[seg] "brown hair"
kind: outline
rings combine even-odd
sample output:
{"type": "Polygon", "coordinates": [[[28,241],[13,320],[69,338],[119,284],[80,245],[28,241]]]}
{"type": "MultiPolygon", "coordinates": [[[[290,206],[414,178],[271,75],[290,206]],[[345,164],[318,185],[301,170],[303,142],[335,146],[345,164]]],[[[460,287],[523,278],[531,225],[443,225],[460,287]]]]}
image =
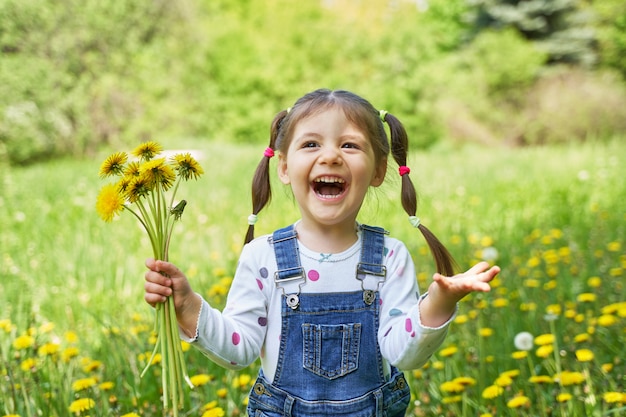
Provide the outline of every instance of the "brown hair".
{"type": "MultiPolygon", "coordinates": [[[[271,127],[269,148],[286,154],[295,126],[302,119],[333,106],[338,106],[343,110],[348,120],[363,131],[371,141],[375,155],[376,163],[382,163],[390,152],[399,166],[405,166],[408,152],[408,139],[404,127],[396,117],[388,113],[383,116],[368,101],[353,93],[343,90],[318,89],[301,97],[289,111],[283,110],[274,117],[271,127]],[[383,122],[382,118],[389,126],[391,141],[391,150],[383,122]]],[[[269,169],[269,157],[264,155],[259,164],[253,177],[252,190],[253,214],[257,215],[271,199],[271,193],[269,169]]],[[[448,276],[454,275],[454,260],[446,248],[429,229],[420,224],[419,228],[429,246],[435,260],[438,272],[448,276]]],[[[401,196],[402,206],[409,216],[415,216],[417,208],[417,195],[413,183],[406,173],[402,178],[402,187],[401,196]]],[[[245,243],[250,242],[254,237],[254,225],[249,225],[245,243]]]]}

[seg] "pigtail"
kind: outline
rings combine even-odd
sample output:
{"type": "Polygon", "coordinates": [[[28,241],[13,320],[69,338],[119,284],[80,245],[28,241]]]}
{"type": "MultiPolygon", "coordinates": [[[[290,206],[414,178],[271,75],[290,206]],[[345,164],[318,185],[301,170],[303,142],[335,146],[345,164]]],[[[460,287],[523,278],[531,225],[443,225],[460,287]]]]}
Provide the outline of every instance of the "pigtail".
{"type": "Polygon", "coordinates": [[[394,116],[382,110],[380,114],[382,122],[387,122],[390,130],[391,142],[391,153],[395,161],[397,162],[402,180],[401,196],[402,206],[407,213],[412,224],[420,230],[428,245],[435,261],[437,270],[440,273],[447,276],[453,276],[455,273],[456,264],[452,256],[447,249],[429,229],[419,222],[419,220],[416,216],[417,206],[417,194],[414,186],[409,176],[410,170],[407,166],[406,162],[408,151],[408,139],[406,131],[400,121],[394,116]]]}
{"type": "Polygon", "coordinates": [[[271,199],[270,173],[269,172],[270,160],[274,155],[274,150],[277,138],[282,122],[288,113],[286,111],[282,111],[275,116],[271,126],[270,142],[264,153],[263,157],[260,161],[256,169],[252,182],[252,204],[253,208],[252,213],[248,218],[248,222],[249,226],[246,234],[245,243],[248,243],[254,239],[254,226],[256,222],[258,213],[268,204],[271,199]]]}

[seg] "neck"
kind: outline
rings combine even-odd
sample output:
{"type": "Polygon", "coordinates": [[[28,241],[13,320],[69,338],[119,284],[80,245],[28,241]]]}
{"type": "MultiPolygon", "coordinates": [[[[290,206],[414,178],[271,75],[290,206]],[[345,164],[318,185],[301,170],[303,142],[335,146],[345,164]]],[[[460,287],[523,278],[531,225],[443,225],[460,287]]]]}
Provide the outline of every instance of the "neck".
{"type": "Polygon", "coordinates": [[[310,250],[322,253],[337,253],[345,251],[353,245],[358,240],[356,222],[343,225],[334,225],[330,226],[315,224],[308,224],[304,221],[300,221],[296,226],[296,230],[298,234],[298,240],[310,250]]]}

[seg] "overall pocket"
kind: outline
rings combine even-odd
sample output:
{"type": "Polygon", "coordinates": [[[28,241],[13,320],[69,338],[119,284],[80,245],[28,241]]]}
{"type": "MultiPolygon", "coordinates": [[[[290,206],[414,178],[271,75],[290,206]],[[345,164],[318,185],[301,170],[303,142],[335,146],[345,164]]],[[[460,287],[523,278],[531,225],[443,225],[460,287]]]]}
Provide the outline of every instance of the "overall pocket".
{"type": "Polygon", "coordinates": [[[358,367],[361,327],[361,323],[353,323],[333,325],[325,325],[306,323],[302,325],[303,341],[303,367],[317,375],[332,380],[355,371],[358,367]]]}

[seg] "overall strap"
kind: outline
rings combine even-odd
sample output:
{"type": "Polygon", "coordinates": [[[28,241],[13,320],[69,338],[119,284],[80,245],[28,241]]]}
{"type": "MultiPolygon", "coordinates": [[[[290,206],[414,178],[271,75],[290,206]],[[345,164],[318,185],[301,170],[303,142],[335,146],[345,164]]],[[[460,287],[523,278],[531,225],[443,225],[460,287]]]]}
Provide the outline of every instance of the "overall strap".
{"type": "Polygon", "coordinates": [[[363,299],[366,304],[371,305],[375,298],[375,293],[386,278],[386,267],[384,264],[384,236],[389,233],[383,228],[365,225],[360,225],[362,232],[362,244],[360,261],[357,266],[356,276],[361,282],[363,290],[363,299]],[[373,275],[379,277],[376,288],[376,290],[366,290],[364,286],[365,275],[373,275]]]}
{"type": "Polygon", "coordinates": [[[306,281],[306,277],[304,269],[301,265],[296,233],[293,224],[274,232],[271,238],[271,242],[274,247],[274,252],[277,264],[277,271],[275,272],[274,279],[276,286],[282,289],[289,307],[295,310],[299,304],[299,299],[298,295],[302,286],[306,281]],[[287,295],[281,284],[297,280],[303,281],[299,285],[297,293],[287,295]]]}

